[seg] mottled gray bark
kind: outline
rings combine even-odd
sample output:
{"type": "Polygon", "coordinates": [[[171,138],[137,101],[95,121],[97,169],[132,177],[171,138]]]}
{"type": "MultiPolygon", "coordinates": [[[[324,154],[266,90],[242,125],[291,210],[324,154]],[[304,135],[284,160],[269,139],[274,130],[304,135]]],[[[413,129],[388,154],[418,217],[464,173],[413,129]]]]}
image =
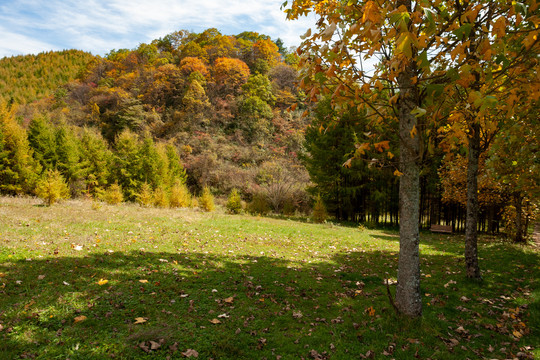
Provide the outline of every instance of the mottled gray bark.
{"type": "Polygon", "coordinates": [[[398,77],[400,92],[400,99],[398,105],[399,114],[400,160],[400,170],[402,174],[400,178],[399,199],[400,223],[400,248],[398,268],[398,278],[395,303],[400,312],[411,317],[417,317],[422,315],[422,305],[420,291],[419,231],[419,208],[420,198],[419,163],[420,137],[417,131],[417,118],[410,112],[417,107],[417,100],[416,87],[411,80],[413,73],[412,64],[398,77]]]}
{"type": "Polygon", "coordinates": [[[478,238],[477,226],[478,220],[478,176],[480,149],[480,124],[474,123],[470,125],[469,144],[468,164],[467,175],[467,195],[466,224],[465,247],[465,256],[467,277],[474,279],[481,279],[481,275],[479,266],[477,242],[478,238]]]}
{"type": "Polygon", "coordinates": [[[516,222],[515,220],[516,231],[514,239],[514,242],[518,243],[526,241],[525,240],[525,238],[523,234],[522,215],[522,202],[523,198],[520,193],[515,193],[514,196],[514,201],[516,212],[516,222]]]}

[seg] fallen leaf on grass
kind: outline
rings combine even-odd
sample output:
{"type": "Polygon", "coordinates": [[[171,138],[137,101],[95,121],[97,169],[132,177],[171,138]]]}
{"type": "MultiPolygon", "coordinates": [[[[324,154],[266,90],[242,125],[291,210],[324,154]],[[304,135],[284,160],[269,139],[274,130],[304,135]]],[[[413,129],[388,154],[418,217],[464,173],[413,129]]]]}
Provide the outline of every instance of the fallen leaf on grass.
{"type": "Polygon", "coordinates": [[[45,275],[39,275],[38,278],[38,280],[43,280],[45,277],[45,275]]]}
{"type": "Polygon", "coordinates": [[[6,274],[1,272],[0,273],[0,278],[2,278],[6,277],[6,274]]]}
{"type": "Polygon", "coordinates": [[[215,318],[211,320],[208,320],[213,324],[220,324],[221,322],[219,319],[215,318]]]}
{"type": "Polygon", "coordinates": [[[87,317],[83,315],[81,315],[74,318],[74,324],[80,322],[87,320],[87,317]]]}
{"type": "Polygon", "coordinates": [[[229,318],[230,316],[225,313],[219,315],[216,317],[221,318],[229,318]]]}
{"type": "Polygon", "coordinates": [[[31,306],[35,304],[35,301],[33,300],[32,299],[29,303],[24,306],[25,310],[28,310],[31,306]]]}
{"type": "Polygon", "coordinates": [[[467,302],[471,300],[472,299],[470,299],[465,296],[463,296],[459,299],[463,302],[467,302]]]}
{"type": "Polygon", "coordinates": [[[138,281],[141,283],[148,283],[148,280],[142,279],[138,281]]]}
{"type": "Polygon", "coordinates": [[[145,318],[141,317],[137,317],[136,319],[135,317],[135,323],[133,324],[141,324],[146,322],[147,320],[145,318]]]}
{"type": "Polygon", "coordinates": [[[100,279],[98,282],[98,283],[100,286],[104,285],[108,283],[108,280],[104,279],[100,279]]]}
{"type": "Polygon", "coordinates": [[[150,346],[151,344],[150,348],[151,350],[155,350],[159,348],[162,345],[159,343],[154,341],[150,341],[150,346]]]}
{"type": "Polygon", "coordinates": [[[517,338],[518,338],[518,339],[522,337],[523,335],[520,331],[516,330],[514,330],[512,334],[517,338]]]}
{"type": "Polygon", "coordinates": [[[225,303],[232,304],[234,299],[234,297],[229,297],[227,298],[226,298],[223,300],[225,303]]]}
{"type": "Polygon", "coordinates": [[[146,342],[143,342],[139,344],[139,348],[140,348],[144,351],[148,353],[150,351],[149,347],[144,343],[146,342]]]}
{"type": "Polygon", "coordinates": [[[63,284],[67,286],[71,285],[68,283],[69,282],[63,281],[63,284]]]}
{"type": "Polygon", "coordinates": [[[450,280],[448,283],[444,284],[444,287],[447,288],[452,284],[456,284],[456,281],[450,280]]]}
{"type": "Polygon", "coordinates": [[[303,313],[302,315],[301,311],[293,311],[293,315],[292,313],[293,318],[298,319],[302,318],[303,317],[303,313]]]}
{"type": "Polygon", "coordinates": [[[195,357],[197,358],[199,354],[198,353],[198,352],[192,349],[189,349],[184,352],[180,353],[186,357],[195,357]]]}

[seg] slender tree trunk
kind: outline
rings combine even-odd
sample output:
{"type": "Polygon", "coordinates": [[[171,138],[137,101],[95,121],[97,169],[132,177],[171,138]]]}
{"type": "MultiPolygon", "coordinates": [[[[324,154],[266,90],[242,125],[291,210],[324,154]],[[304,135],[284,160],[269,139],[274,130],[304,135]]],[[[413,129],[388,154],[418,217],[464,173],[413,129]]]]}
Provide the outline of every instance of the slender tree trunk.
{"type": "Polygon", "coordinates": [[[416,100],[415,87],[411,80],[413,72],[410,65],[398,78],[400,89],[400,99],[398,104],[399,116],[399,125],[400,169],[402,173],[400,177],[399,198],[400,228],[400,248],[398,268],[398,280],[396,294],[396,306],[403,314],[413,317],[422,316],[422,305],[420,291],[419,238],[419,208],[420,194],[419,159],[420,137],[416,131],[417,119],[411,112],[416,106],[416,100]]]}
{"type": "Polygon", "coordinates": [[[477,225],[478,221],[478,177],[480,146],[480,125],[475,122],[470,127],[471,133],[469,136],[469,147],[467,177],[467,199],[466,220],[465,253],[465,257],[467,273],[467,278],[477,279],[481,279],[481,276],[478,259],[477,241],[478,237],[477,225]]]}
{"type": "Polygon", "coordinates": [[[514,242],[519,243],[524,242],[525,239],[523,235],[522,216],[522,198],[520,194],[521,193],[514,193],[514,203],[516,211],[516,219],[515,223],[516,229],[516,233],[514,238],[514,242]]]}

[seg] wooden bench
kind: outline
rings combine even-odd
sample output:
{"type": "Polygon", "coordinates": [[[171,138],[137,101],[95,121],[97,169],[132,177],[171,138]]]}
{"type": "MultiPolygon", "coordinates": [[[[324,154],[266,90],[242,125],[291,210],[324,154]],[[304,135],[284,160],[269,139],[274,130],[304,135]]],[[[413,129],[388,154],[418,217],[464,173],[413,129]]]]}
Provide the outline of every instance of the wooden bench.
{"type": "Polygon", "coordinates": [[[446,233],[453,233],[451,225],[442,225],[432,224],[430,230],[431,232],[446,233]]]}

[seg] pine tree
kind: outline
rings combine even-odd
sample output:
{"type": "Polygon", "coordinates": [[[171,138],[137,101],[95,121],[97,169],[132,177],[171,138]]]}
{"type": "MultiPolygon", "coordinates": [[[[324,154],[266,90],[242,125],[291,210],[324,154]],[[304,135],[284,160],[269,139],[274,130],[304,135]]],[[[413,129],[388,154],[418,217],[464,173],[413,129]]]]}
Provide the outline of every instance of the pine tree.
{"type": "Polygon", "coordinates": [[[47,115],[39,115],[34,117],[33,117],[29,124],[28,131],[28,140],[29,144],[33,150],[33,157],[40,163],[43,170],[44,171],[55,168],[57,162],[56,149],[56,143],[54,134],[54,130],[50,124],[47,115]]]}
{"type": "Polygon", "coordinates": [[[143,207],[149,207],[152,203],[153,199],[153,195],[151,186],[146,182],[142,184],[141,189],[137,195],[137,202],[143,207]]]}
{"type": "Polygon", "coordinates": [[[72,189],[75,189],[77,192],[83,189],[76,189],[78,187],[77,182],[81,179],[80,150],[79,141],[74,135],[70,128],[67,125],[63,124],[55,129],[56,156],[57,160],[56,167],[63,175],[72,189]]]}
{"type": "Polygon", "coordinates": [[[124,131],[118,138],[115,145],[115,149],[111,171],[111,182],[117,181],[121,188],[126,199],[130,201],[134,201],[142,183],[143,183],[145,179],[141,179],[142,175],[140,168],[141,165],[139,148],[140,144],[137,135],[129,131],[124,131]]]}
{"type": "Polygon", "coordinates": [[[229,195],[228,200],[226,204],[226,207],[229,212],[235,214],[239,214],[242,210],[242,202],[241,197],[237,189],[235,188],[234,188],[229,195]]]}
{"type": "Polygon", "coordinates": [[[322,223],[327,220],[327,215],[326,208],[324,204],[320,195],[321,194],[317,195],[317,196],[315,200],[315,204],[314,204],[312,217],[314,222],[318,223],[322,223]]]}
{"type": "Polygon", "coordinates": [[[199,200],[199,207],[208,212],[211,212],[215,210],[214,198],[209,188],[205,186],[203,189],[201,196],[199,200]]]}
{"type": "Polygon", "coordinates": [[[32,158],[32,151],[28,143],[26,131],[15,121],[14,114],[14,109],[8,109],[5,104],[0,103],[0,132],[2,133],[3,155],[0,159],[0,192],[10,194],[30,194],[34,189],[35,184],[41,171],[41,165],[32,158]]]}
{"type": "Polygon", "coordinates": [[[38,181],[35,191],[36,195],[40,198],[44,200],[47,206],[50,206],[57,202],[60,198],[61,199],[69,198],[69,189],[61,173],[57,170],[53,170],[49,169],[44,175],[41,180],[38,181]]]}
{"type": "Polygon", "coordinates": [[[80,163],[81,169],[81,175],[85,180],[86,186],[86,190],[89,194],[94,195],[96,189],[102,189],[106,188],[111,171],[112,153],[108,148],[106,143],[99,133],[84,128],[79,145],[81,157],[80,163]]]}
{"type": "Polygon", "coordinates": [[[170,197],[169,202],[170,207],[189,207],[191,204],[192,197],[186,185],[181,181],[177,181],[171,189],[170,197]]]}

